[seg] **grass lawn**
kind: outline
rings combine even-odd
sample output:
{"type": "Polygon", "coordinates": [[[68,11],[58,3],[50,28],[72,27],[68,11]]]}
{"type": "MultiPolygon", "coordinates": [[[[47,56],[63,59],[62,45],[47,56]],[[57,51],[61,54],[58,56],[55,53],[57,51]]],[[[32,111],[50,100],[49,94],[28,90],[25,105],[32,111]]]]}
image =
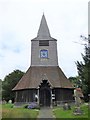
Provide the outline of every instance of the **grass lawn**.
{"type": "Polygon", "coordinates": [[[75,115],[73,114],[74,108],[73,106],[71,109],[72,110],[63,110],[62,106],[61,108],[54,108],[53,112],[56,118],[82,118],[81,120],[85,119],[84,118],[88,118],[88,106],[84,105],[82,105],[81,107],[81,111],[82,110],[84,114],[80,115],[75,115]]]}
{"type": "Polygon", "coordinates": [[[6,105],[2,105],[2,115],[3,119],[1,120],[4,120],[4,118],[31,118],[36,119],[39,111],[35,109],[30,110],[32,109],[20,108],[13,108],[13,105],[11,104],[4,104],[6,105]]]}

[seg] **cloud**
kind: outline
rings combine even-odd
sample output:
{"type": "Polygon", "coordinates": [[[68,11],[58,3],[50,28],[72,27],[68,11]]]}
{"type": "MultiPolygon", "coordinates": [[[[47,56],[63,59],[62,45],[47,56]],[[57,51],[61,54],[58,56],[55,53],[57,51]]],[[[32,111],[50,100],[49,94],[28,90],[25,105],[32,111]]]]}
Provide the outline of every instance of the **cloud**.
{"type": "Polygon", "coordinates": [[[87,36],[87,31],[88,25],[87,21],[88,17],[88,9],[87,11],[88,5],[88,1],[86,0],[80,0],[76,1],[68,0],[37,0],[39,1],[33,0],[0,0],[0,51],[0,78],[2,79],[9,73],[16,69],[20,69],[21,70],[26,71],[30,65],[31,49],[31,44],[30,40],[36,37],[37,33],[40,23],[43,12],[44,12],[50,30],[51,36],[57,39],[58,53],[58,58],[59,64],[60,66],[68,77],[71,76],[75,76],[77,73],[75,62],[75,61],[80,60],[82,60],[81,53],[84,52],[84,47],[81,45],[73,43],[73,41],[74,41],[78,42],[79,40],[82,44],[82,40],[80,40],[80,36],[81,34],[87,36]]]}

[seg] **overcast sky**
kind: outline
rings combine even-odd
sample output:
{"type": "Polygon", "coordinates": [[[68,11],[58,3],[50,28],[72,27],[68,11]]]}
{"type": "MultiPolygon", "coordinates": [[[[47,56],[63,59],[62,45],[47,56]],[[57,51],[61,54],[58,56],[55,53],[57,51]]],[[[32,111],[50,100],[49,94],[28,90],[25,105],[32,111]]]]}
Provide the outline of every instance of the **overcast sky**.
{"type": "Polygon", "coordinates": [[[31,39],[32,39],[37,36],[37,34],[42,16],[44,12],[50,32],[51,36],[57,39],[58,60],[59,64],[59,65],[67,77],[74,76],[78,75],[77,74],[77,69],[75,63],[77,60],[80,61],[82,60],[81,53],[84,53],[84,46],[80,44],[75,43],[72,41],[78,42],[83,44],[84,43],[80,37],[80,35],[83,35],[87,37],[88,29],[88,0],[0,0],[0,79],[5,79],[3,78],[14,70],[18,69],[25,72],[29,67],[31,62],[31,39]]]}

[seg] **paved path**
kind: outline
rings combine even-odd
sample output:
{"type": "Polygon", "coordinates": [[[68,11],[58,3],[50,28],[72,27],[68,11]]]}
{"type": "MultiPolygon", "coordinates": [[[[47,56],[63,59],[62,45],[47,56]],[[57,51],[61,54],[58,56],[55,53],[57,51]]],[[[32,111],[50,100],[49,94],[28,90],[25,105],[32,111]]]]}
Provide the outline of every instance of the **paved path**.
{"type": "Polygon", "coordinates": [[[52,109],[48,107],[44,107],[42,108],[41,108],[39,112],[38,119],[36,120],[44,120],[46,117],[47,119],[46,120],[51,120],[49,119],[54,120],[55,120],[55,118],[53,114],[52,109]]]}

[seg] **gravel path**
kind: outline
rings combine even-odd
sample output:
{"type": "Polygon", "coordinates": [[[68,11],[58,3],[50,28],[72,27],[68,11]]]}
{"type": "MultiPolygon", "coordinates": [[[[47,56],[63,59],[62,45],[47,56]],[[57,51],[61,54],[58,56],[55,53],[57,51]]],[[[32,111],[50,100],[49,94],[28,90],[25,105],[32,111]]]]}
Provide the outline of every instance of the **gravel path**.
{"type": "Polygon", "coordinates": [[[55,116],[53,115],[52,108],[48,107],[43,107],[45,108],[41,108],[39,112],[38,119],[36,120],[46,120],[44,119],[49,120],[51,120],[49,119],[54,120],[55,120],[55,116]]]}

